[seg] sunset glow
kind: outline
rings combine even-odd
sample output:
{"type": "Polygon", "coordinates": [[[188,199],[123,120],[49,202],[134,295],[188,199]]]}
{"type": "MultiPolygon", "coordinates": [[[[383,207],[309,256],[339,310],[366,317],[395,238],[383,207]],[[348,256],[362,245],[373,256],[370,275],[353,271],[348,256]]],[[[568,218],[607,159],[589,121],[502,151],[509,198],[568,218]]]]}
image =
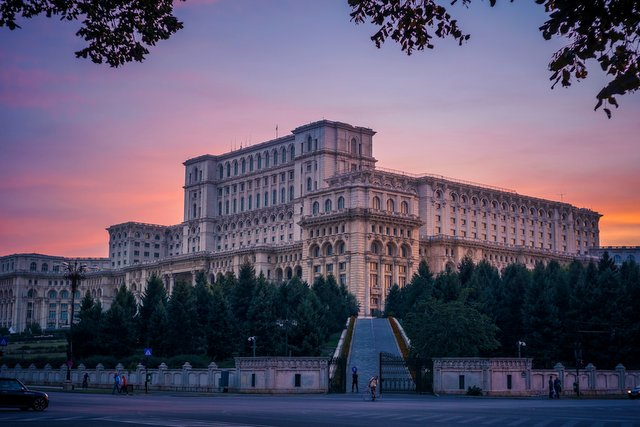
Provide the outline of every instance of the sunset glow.
{"type": "Polygon", "coordinates": [[[183,222],[183,160],[203,154],[217,154],[268,140],[288,133],[295,127],[325,118],[375,129],[374,152],[379,166],[417,174],[430,173],[512,189],[524,195],[563,201],[600,212],[600,243],[604,245],[640,245],[640,97],[639,93],[619,97],[620,107],[609,121],[601,111],[594,112],[595,96],[606,80],[592,62],[588,79],[570,87],[551,90],[547,63],[563,40],[544,41],[537,28],[545,21],[544,7],[534,4],[500,2],[494,9],[479,1],[469,8],[452,7],[463,28],[473,36],[465,46],[438,40],[434,50],[406,56],[392,42],[377,50],[369,38],[374,28],[350,23],[347,0],[188,1],[175,10],[186,28],[152,48],[148,60],[114,69],[75,58],[74,53],[84,43],[74,35],[78,24],[43,18],[24,20],[19,31],[0,30],[0,255],[29,252],[68,256],[108,256],[108,225],[131,221],[168,225],[183,222]]]}

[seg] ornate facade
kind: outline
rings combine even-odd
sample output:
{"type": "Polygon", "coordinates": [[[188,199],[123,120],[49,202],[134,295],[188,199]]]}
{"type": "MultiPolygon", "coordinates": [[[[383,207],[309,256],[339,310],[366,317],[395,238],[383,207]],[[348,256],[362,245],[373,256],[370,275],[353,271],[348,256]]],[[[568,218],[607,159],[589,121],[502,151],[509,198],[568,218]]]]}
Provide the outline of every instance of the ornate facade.
{"type": "Polygon", "coordinates": [[[228,272],[238,273],[241,263],[250,262],[270,280],[281,281],[297,276],[311,283],[317,275],[332,275],[358,297],[363,316],[383,309],[386,295],[393,284],[402,286],[410,280],[421,259],[425,259],[434,273],[455,267],[466,256],[477,262],[484,259],[500,268],[517,261],[531,267],[537,262],[590,259],[589,250],[599,246],[599,213],[564,203],[520,195],[514,191],[427,174],[415,175],[375,167],[376,160],[373,156],[373,129],[325,120],[295,128],[290,135],[219,155],[204,155],[184,161],[184,221],[179,225],[164,226],[131,222],[109,226],[109,270],[102,275],[115,283],[124,283],[139,297],[149,275],[156,274],[163,278],[169,292],[176,280],[192,280],[198,271],[205,271],[212,280],[228,272]]]}

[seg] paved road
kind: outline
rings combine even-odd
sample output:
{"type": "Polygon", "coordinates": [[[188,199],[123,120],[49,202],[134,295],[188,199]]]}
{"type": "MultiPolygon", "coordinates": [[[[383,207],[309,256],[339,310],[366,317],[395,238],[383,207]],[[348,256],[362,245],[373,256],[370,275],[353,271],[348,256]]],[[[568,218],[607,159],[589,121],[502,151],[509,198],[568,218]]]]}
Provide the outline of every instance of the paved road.
{"type": "MultiPolygon", "coordinates": [[[[397,355],[401,355],[387,318],[357,318],[353,338],[349,364],[349,373],[352,366],[357,366],[359,377],[359,386],[364,387],[370,377],[379,373],[379,352],[385,352],[397,355]]],[[[350,380],[347,384],[348,391],[350,388],[350,380]]]]}
{"type": "Polygon", "coordinates": [[[55,427],[110,427],[145,426],[180,427],[238,427],[343,426],[366,427],[389,426],[442,426],[573,427],[640,427],[640,401],[620,400],[550,400],[540,398],[514,399],[421,396],[417,395],[386,395],[375,402],[364,401],[356,394],[301,396],[180,395],[162,394],[122,396],[51,392],[51,407],[42,413],[0,410],[0,424],[4,427],[40,426],[55,427]]]}

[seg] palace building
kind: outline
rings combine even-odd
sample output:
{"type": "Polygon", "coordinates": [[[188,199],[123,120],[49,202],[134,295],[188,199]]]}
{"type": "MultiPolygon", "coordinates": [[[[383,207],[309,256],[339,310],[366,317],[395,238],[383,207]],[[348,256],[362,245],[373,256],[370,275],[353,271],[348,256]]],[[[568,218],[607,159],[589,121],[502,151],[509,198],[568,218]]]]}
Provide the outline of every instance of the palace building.
{"type": "MultiPolygon", "coordinates": [[[[242,263],[249,262],[269,280],[280,282],[297,276],[311,284],[317,275],[332,275],[356,296],[361,306],[361,316],[384,310],[385,298],[392,284],[406,285],[423,258],[434,273],[455,268],[465,256],[476,262],[486,260],[499,268],[516,261],[532,268],[537,262],[591,260],[590,251],[599,248],[599,213],[565,203],[521,195],[514,191],[428,174],[414,174],[378,168],[373,153],[374,130],[333,121],[323,120],[298,127],[289,135],[218,155],[204,155],[184,161],[184,222],[168,226],[130,222],[109,226],[109,259],[93,260],[100,268],[90,272],[86,281],[107,307],[118,286],[125,284],[139,298],[149,276],[155,274],[162,278],[169,293],[177,280],[193,281],[197,272],[205,271],[211,281],[231,271],[237,274],[242,263]]],[[[0,258],[0,325],[22,330],[33,318],[34,304],[38,304],[39,324],[47,326],[52,315],[60,320],[62,299],[51,270],[43,271],[42,264],[58,265],[57,257],[21,253],[0,258]]]]}

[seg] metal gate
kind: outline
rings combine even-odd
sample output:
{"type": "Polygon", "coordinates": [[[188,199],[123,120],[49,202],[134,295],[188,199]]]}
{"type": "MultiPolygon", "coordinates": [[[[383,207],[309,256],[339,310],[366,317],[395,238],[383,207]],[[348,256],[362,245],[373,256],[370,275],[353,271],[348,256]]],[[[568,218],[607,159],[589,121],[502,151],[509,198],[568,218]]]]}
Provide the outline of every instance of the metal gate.
{"type": "Polygon", "coordinates": [[[433,365],[431,359],[410,358],[408,359],[388,353],[380,352],[380,367],[379,380],[381,393],[390,392],[406,392],[429,393],[433,391],[432,385],[433,381],[433,365]]]}
{"type": "Polygon", "coordinates": [[[328,373],[329,371],[329,393],[346,393],[347,375],[346,369],[347,367],[347,359],[343,357],[334,357],[330,359],[328,373]]]}

